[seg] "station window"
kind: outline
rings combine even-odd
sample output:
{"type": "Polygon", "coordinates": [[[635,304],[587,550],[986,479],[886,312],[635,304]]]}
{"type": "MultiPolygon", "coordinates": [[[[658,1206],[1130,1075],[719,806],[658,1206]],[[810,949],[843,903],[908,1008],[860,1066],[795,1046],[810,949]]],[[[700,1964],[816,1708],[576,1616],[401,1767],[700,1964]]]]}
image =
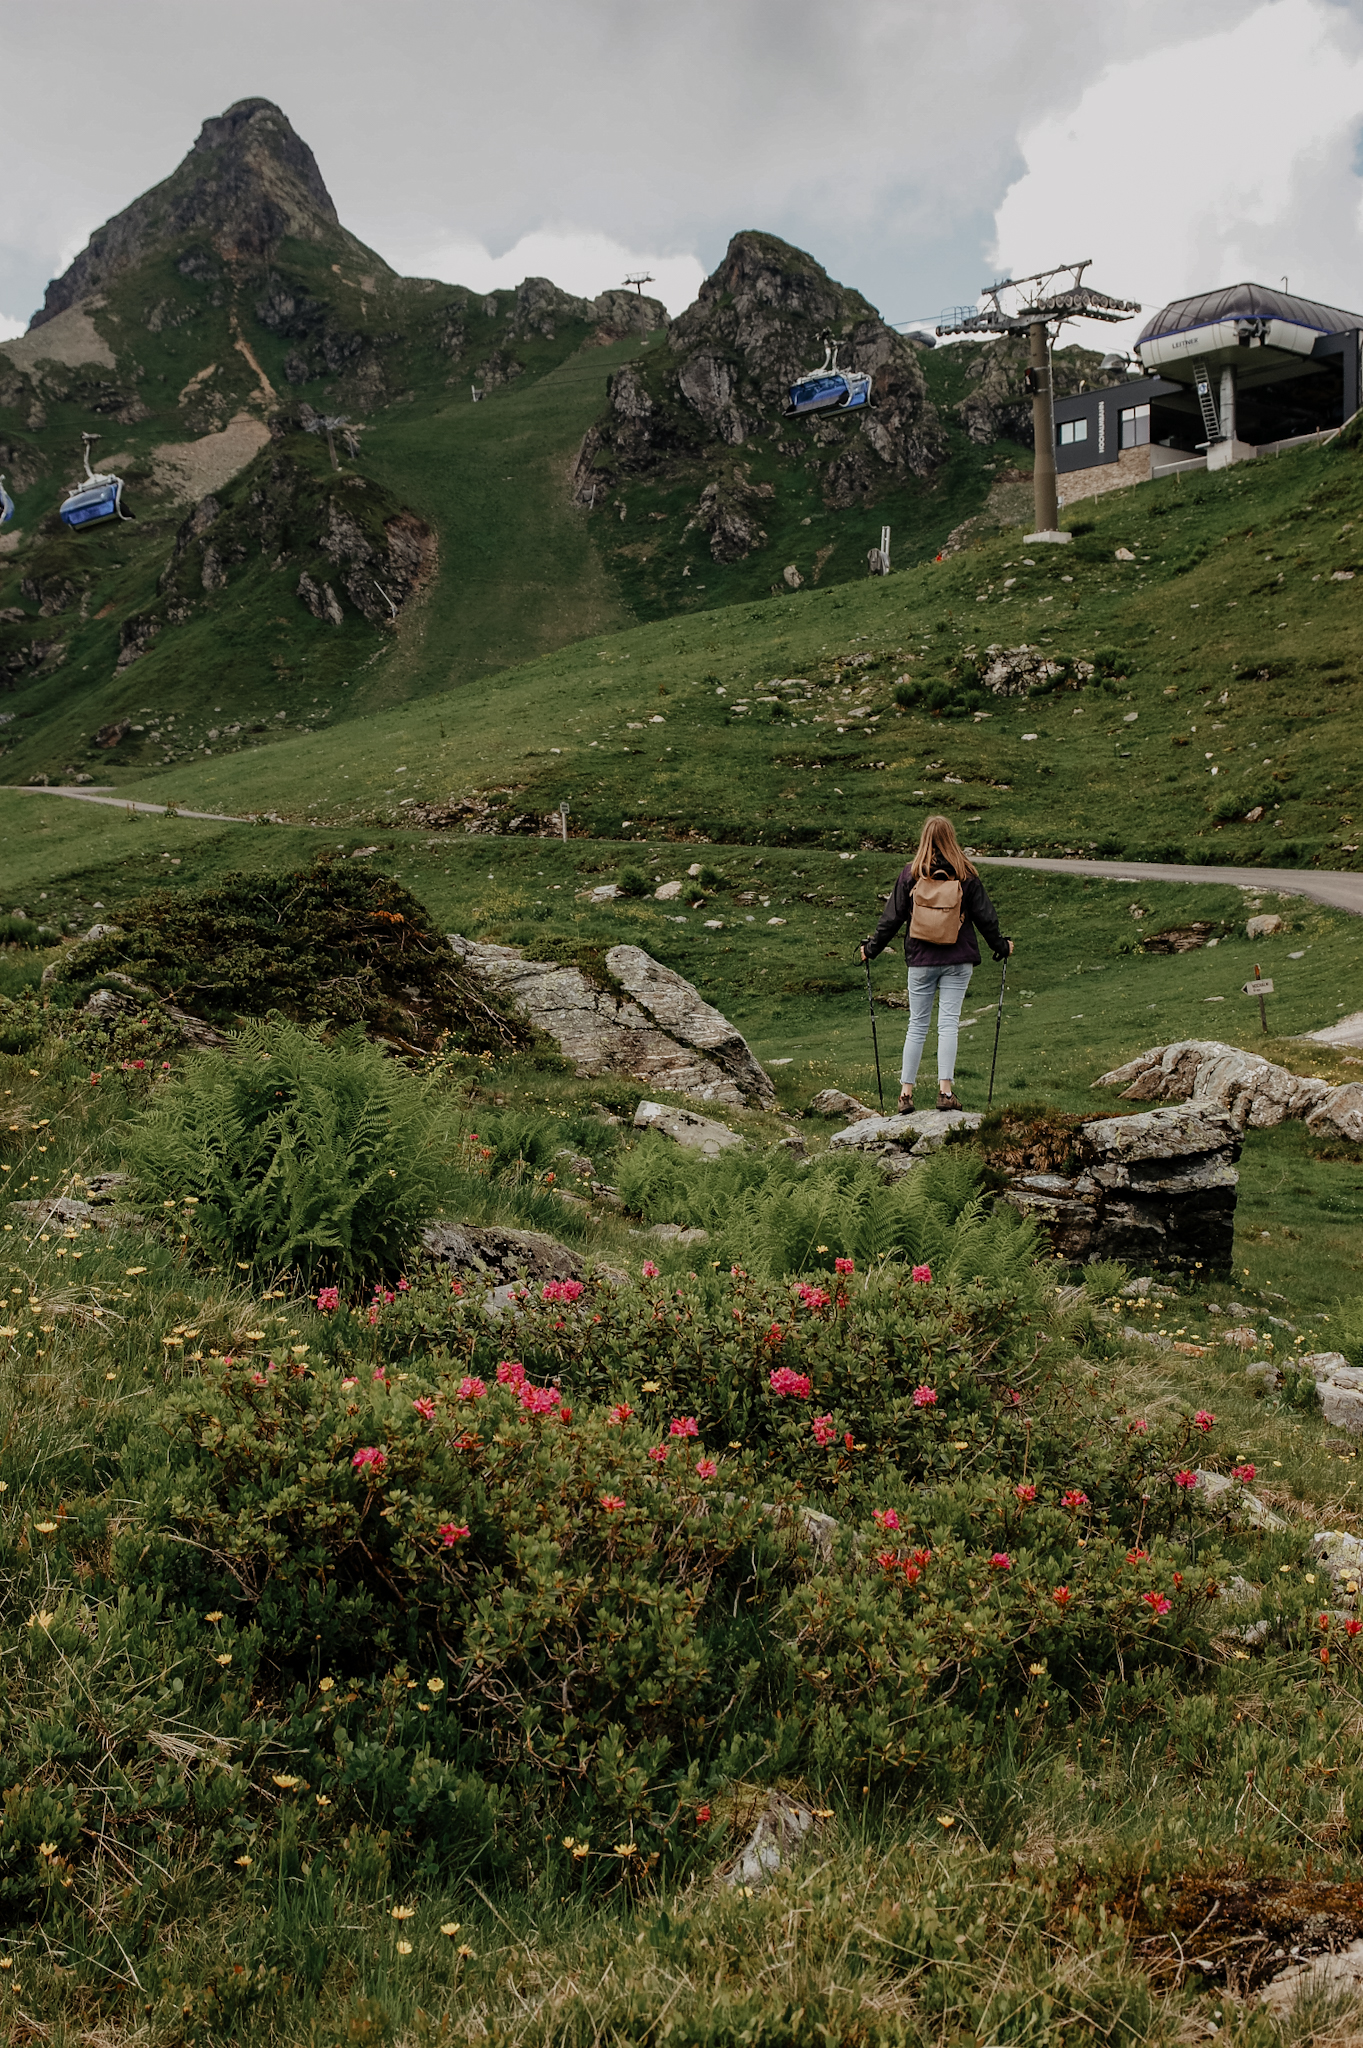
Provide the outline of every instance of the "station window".
{"type": "Polygon", "coordinates": [[[1080,418],[1072,421],[1060,422],[1058,428],[1058,444],[1064,446],[1087,441],[1089,424],[1087,418],[1080,418]]]}
{"type": "Polygon", "coordinates": [[[1133,408],[1122,410],[1120,414],[1120,447],[1125,448],[1147,445],[1150,441],[1150,406],[1146,404],[1133,408]]]}

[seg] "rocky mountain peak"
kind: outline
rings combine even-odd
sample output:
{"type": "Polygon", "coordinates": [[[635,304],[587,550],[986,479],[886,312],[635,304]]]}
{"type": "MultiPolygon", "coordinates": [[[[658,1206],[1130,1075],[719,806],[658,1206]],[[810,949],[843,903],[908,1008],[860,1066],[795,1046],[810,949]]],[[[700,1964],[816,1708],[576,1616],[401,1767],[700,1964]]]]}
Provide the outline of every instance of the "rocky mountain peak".
{"type": "MultiPolygon", "coordinates": [[[[863,295],[834,281],[812,256],[775,236],[751,230],[737,233],[695,300],[667,329],[666,348],[617,373],[609,388],[610,410],[590,429],[580,448],[571,483],[576,502],[594,505],[625,476],[675,469],[704,459],[705,449],[775,439],[781,459],[820,473],[824,500],[831,509],[874,500],[881,487],[933,472],[945,455],[945,435],[928,395],[916,345],[890,328],[863,295]],[[873,376],[874,410],[782,422],[789,384],[823,359],[822,333],[838,340],[842,364],[873,376]]],[[[740,540],[734,516],[716,524],[722,501],[744,496],[747,485],[735,480],[701,498],[694,518],[711,532],[716,560],[740,559],[757,540],[740,540]]],[[[754,536],[760,533],[746,509],[740,522],[754,536]]]]}
{"type": "MultiPolygon", "coordinates": [[[[48,285],[44,305],[29,324],[35,328],[102,289],[143,259],[201,235],[224,260],[268,258],[285,236],[311,241],[341,241],[357,252],[362,248],[342,228],[313,153],[278,106],[262,97],[241,100],[204,124],[193,146],[173,174],[100,227],[63,276],[48,285]]],[[[369,250],[362,251],[367,266],[388,270],[369,250]]]]}

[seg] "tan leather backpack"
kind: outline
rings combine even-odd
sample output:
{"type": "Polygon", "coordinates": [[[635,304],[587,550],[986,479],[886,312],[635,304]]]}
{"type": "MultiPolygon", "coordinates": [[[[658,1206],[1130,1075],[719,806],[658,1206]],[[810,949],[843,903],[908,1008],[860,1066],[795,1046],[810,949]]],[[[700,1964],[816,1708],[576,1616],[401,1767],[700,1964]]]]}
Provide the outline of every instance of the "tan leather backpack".
{"type": "Polygon", "coordinates": [[[958,878],[942,879],[927,874],[916,878],[913,891],[913,906],[909,929],[910,937],[940,945],[951,945],[958,939],[963,921],[962,884],[958,878]]]}

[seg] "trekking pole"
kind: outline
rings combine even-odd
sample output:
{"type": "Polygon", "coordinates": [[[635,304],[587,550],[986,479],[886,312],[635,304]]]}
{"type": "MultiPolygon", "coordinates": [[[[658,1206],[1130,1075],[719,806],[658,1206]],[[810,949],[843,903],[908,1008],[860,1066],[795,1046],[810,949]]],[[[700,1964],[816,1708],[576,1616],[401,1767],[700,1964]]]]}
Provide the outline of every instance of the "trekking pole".
{"type": "Polygon", "coordinates": [[[884,1113],[883,1088],[878,1050],[878,1040],[869,960],[863,955],[871,1023],[877,1077],[878,1097],[881,1112],[884,1113]]]}
{"type": "Polygon", "coordinates": [[[1004,993],[1009,955],[1004,955],[996,1017],[996,1027],[987,1101],[987,1107],[992,1107],[992,1099],[1002,1015],[1004,993]]]}

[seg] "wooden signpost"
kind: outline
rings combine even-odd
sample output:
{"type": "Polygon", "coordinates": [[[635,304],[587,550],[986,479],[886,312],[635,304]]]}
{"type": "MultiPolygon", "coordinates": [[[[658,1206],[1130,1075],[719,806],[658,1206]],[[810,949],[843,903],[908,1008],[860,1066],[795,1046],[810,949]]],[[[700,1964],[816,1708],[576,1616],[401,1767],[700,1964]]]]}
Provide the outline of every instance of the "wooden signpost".
{"type": "Polygon", "coordinates": [[[1242,985],[1242,993],[1258,997],[1262,1029],[1264,1034],[1268,1033],[1264,997],[1274,992],[1274,980],[1262,976],[1260,968],[1256,962],[1254,979],[1242,985]]]}
{"type": "Polygon", "coordinates": [[[565,799],[559,804],[559,816],[562,841],[566,844],[568,840],[568,830],[569,802],[565,799]]]}

